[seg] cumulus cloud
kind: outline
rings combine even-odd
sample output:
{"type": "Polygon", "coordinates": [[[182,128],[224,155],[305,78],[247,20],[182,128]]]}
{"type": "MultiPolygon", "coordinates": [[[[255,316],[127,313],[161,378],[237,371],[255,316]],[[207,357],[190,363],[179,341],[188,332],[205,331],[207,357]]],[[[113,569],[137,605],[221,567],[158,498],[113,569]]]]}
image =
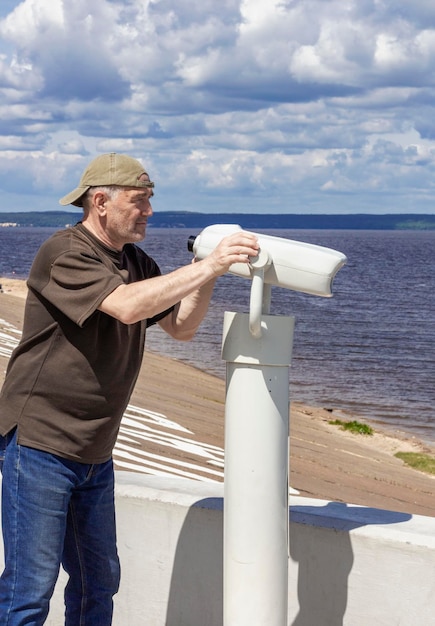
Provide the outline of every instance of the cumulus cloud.
{"type": "Polygon", "coordinates": [[[0,11],[0,193],[6,193],[10,209],[11,195],[16,192],[13,208],[20,209],[20,194],[26,172],[26,194],[32,196],[36,208],[57,208],[57,197],[76,183],[82,169],[93,156],[106,151],[125,151],[143,160],[157,183],[156,208],[181,210],[309,212],[398,211],[433,212],[431,196],[435,150],[433,112],[435,44],[435,9],[430,1],[380,0],[221,0],[183,0],[74,0],[2,0],[0,11]]]}

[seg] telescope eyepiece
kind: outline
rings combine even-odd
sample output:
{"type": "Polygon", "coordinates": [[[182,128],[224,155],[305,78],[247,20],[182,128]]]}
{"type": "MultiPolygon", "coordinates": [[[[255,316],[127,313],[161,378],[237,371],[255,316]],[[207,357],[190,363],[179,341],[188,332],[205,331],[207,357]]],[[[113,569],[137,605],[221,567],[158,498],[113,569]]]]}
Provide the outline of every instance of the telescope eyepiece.
{"type": "Polygon", "coordinates": [[[187,248],[189,252],[193,252],[194,250],[194,244],[196,239],[196,235],[190,235],[187,242],[187,248]]]}

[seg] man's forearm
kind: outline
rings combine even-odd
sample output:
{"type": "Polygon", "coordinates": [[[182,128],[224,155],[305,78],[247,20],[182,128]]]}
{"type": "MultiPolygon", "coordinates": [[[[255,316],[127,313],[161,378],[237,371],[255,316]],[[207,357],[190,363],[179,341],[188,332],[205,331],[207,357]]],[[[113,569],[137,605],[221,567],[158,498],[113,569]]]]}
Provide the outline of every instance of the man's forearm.
{"type": "Polygon", "coordinates": [[[179,340],[189,341],[193,337],[207,312],[216,279],[212,279],[200,288],[194,291],[179,302],[176,306],[172,314],[163,319],[159,323],[164,330],[173,337],[179,340]]]}
{"type": "Polygon", "coordinates": [[[214,278],[213,274],[206,263],[201,262],[180,268],[168,274],[120,286],[105,299],[100,306],[101,310],[127,324],[131,324],[141,320],[151,318],[181,301],[195,291],[214,278]]]}
{"type": "Polygon", "coordinates": [[[190,325],[194,327],[196,317],[202,319],[209,302],[215,279],[226,272],[233,263],[249,263],[249,258],[258,255],[258,239],[252,234],[241,231],[224,238],[212,252],[204,259],[173,271],[168,274],[147,279],[134,283],[120,285],[104,299],[99,309],[127,324],[131,324],[141,320],[151,318],[179,302],[186,301],[179,307],[175,325],[171,327],[178,337],[177,326],[186,328],[190,325]]]}

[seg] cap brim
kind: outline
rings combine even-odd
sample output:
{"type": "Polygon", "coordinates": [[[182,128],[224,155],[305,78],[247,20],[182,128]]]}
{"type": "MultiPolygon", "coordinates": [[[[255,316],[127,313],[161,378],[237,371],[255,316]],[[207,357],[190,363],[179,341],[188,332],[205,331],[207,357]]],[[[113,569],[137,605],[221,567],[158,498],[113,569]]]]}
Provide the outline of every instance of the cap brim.
{"type": "Polygon", "coordinates": [[[78,187],[68,194],[59,200],[59,204],[63,205],[63,206],[71,204],[82,208],[82,197],[91,186],[86,186],[84,187],[78,187]]]}

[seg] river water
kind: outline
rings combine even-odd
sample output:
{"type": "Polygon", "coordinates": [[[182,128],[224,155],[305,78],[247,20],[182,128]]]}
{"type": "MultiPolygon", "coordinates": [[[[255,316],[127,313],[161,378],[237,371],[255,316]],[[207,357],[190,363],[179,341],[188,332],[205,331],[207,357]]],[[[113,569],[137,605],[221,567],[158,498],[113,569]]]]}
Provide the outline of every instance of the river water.
{"type": "MultiPolygon", "coordinates": [[[[331,247],[347,255],[348,262],[335,278],[332,298],[322,298],[273,287],[270,314],[296,316],[292,364],[290,370],[290,400],[343,411],[363,420],[408,432],[429,442],[434,442],[435,368],[435,231],[383,231],[267,230],[268,234],[331,247]]],[[[192,343],[177,342],[168,337],[158,328],[148,329],[147,349],[179,359],[221,377],[225,377],[225,364],[221,358],[221,342],[224,311],[248,312],[251,281],[227,274],[218,280],[208,315],[192,343]]],[[[55,230],[35,228],[0,228],[0,276],[26,278],[37,247],[55,230]]],[[[149,229],[146,240],[141,245],[158,263],[164,273],[191,261],[186,239],[193,233],[184,229],[149,229]]]]}

